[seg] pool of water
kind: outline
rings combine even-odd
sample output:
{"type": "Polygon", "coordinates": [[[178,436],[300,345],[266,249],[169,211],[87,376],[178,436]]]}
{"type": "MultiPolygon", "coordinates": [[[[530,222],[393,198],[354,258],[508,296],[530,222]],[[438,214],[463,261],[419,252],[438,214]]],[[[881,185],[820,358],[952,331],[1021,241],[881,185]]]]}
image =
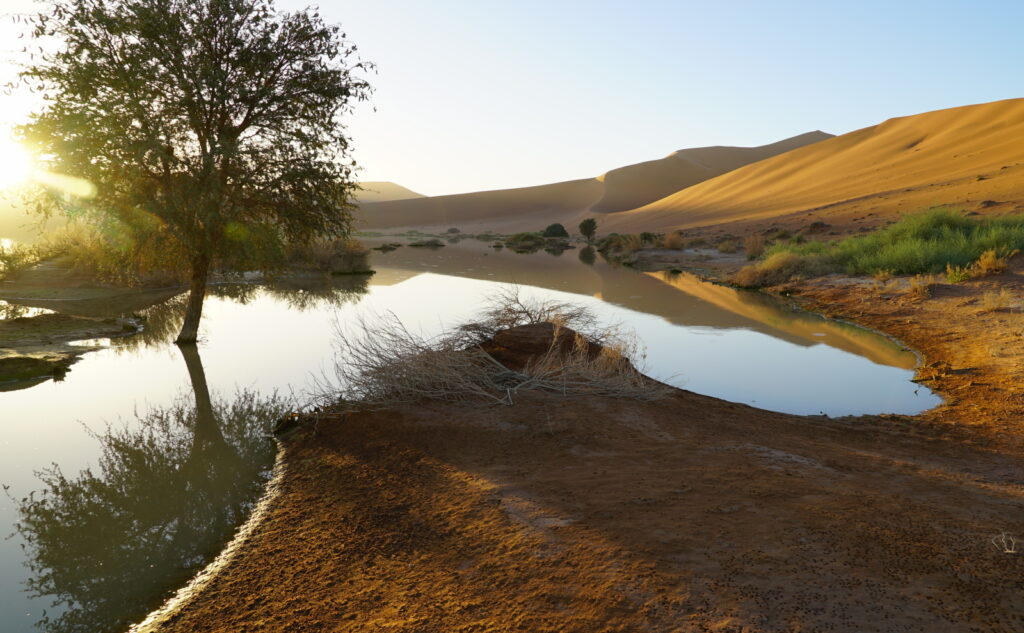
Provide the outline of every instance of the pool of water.
{"type": "MultiPolygon", "coordinates": [[[[796,310],[768,297],[703,283],[687,275],[645,274],[595,261],[585,252],[525,255],[496,251],[483,242],[468,241],[434,251],[405,248],[375,256],[373,277],[267,286],[219,286],[206,305],[199,347],[182,350],[170,343],[180,322],[182,300],[176,297],[148,308],[146,332],[135,337],[92,342],[102,348],[85,354],[61,382],[48,381],[22,390],[1,392],[0,480],[7,493],[0,498],[0,525],[10,537],[0,541],[0,630],[10,633],[33,631],[120,631],[155,607],[217,553],[257,499],[274,457],[274,446],[266,435],[269,425],[286,410],[307,401],[310,389],[331,366],[336,327],[391,312],[414,330],[430,335],[470,317],[498,290],[516,283],[522,296],[583,303],[609,322],[619,322],[635,333],[645,348],[644,369],[649,375],[696,392],[774,410],[803,414],[915,413],[939,404],[938,397],[910,381],[917,357],[883,336],[796,310]]],[[[36,308],[96,314],[103,304],[42,302],[36,308]]]]}

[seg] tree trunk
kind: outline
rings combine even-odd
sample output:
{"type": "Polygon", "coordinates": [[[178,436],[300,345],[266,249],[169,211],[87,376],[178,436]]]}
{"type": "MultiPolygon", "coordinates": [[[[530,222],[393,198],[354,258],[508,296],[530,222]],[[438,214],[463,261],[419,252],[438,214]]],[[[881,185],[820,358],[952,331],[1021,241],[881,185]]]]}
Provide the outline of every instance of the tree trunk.
{"type": "Polygon", "coordinates": [[[199,255],[193,262],[188,303],[181,332],[175,342],[179,345],[196,343],[203,304],[205,296],[210,264],[210,258],[206,255],[199,255]]]}

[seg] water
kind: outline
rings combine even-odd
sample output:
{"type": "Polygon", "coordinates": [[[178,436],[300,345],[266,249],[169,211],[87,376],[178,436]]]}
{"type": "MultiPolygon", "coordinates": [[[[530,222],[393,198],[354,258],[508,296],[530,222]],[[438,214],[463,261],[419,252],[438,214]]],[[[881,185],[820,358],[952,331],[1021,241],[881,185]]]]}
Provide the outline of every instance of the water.
{"type": "MultiPolygon", "coordinates": [[[[118,631],[141,618],[217,553],[258,496],[275,454],[266,429],[287,408],[302,400],[317,376],[331,366],[334,325],[391,312],[416,331],[430,335],[475,313],[496,289],[515,282],[524,296],[580,302],[634,330],[646,347],[646,373],[694,391],[765,408],[803,414],[914,413],[938,404],[938,397],[910,382],[915,356],[882,336],[791,309],[767,297],[702,283],[686,275],[644,274],[588,260],[587,253],[516,255],[472,240],[432,252],[407,248],[375,256],[373,278],[338,278],[332,283],[218,287],[206,306],[199,348],[182,350],[171,344],[180,318],[181,298],[150,307],[144,335],[98,342],[104,348],[84,355],[62,382],[48,381],[23,390],[0,392],[0,480],[9,490],[0,500],[0,524],[11,537],[0,542],[0,630],[12,633],[32,631],[118,631]]],[[[29,315],[46,308],[94,314],[105,304],[40,302],[29,315]]]]}

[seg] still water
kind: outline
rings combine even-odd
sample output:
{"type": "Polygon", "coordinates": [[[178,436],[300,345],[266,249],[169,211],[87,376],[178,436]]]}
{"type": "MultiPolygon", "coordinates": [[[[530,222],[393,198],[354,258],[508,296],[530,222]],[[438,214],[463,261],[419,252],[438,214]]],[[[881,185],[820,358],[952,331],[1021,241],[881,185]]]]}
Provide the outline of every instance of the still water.
{"type": "MultiPolygon", "coordinates": [[[[495,250],[480,242],[466,241],[434,251],[404,248],[374,257],[374,277],[263,286],[219,286],[206,305],[199,349],[180,349],[170,343],[180,322],[181,298],[173,298],[146,308],[147,328],[140,336],[96,342],[103,348],[84,355],[61,382],[48,381],[22,390],[0,392],[0,480],[6,491],[0,500],[0,553],[0,630],[9,633],[34,631],[115,632],[139,620],[216,555],[258,498],[273,461],[274,446],[267,436],[269,425],[285,411],[306,401],[309,389],[332,362],[335,326],[391,312],[414,330],[430,335],[472,316],[498,288],[515,283],[524,296],[577,302],[634,331],[646,348],[645,373],[693,391],[768,409],[803,414],[915,413],[939,404],[939,398],[910,381],[917,358],[890,340],[864,330],[794,310],[767,297],[702,283],[687,275],[644,274],[594,261],[587,252],[523,255],[495,250]]],[[[46,303],[42,307],[95,316],[110,305],[46,303]]]]}

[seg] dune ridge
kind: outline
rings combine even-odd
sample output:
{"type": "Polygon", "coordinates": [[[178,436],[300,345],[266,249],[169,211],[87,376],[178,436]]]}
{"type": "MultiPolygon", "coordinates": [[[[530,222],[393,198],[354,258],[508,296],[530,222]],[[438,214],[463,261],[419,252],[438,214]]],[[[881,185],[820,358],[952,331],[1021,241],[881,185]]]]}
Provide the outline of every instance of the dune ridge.
{"type": "Polygon", "coordinates": [[[424,195],[413,191],[396,183],[385,181],[368,181],[359,183],[362,190],[358,192],[355,197],[359,202],[377,202],[419,198],[424,197],[424,195]]]}
{"type": "Polygon", "coordinates": [[[751,164],[687,188],[645,206],[609,217],[606,226],[609,230],[664,230],[741,221],[768,220],[800,212],[841,219],[869,214],[883,219],[941,204],[994,212],[1024,209],[1024,98],[958,107],[896,118],[751,164]]]}
{"type": "Polygon", "coordinates": [[[359,215],[363,229],[410,227],[489,229],[505,231],[535,230],[553,222],[574,224],[588,214],[606,214],[626,211],[755,161],[829,138],[827,133],[814,131],[767,145],[755,147],[737,147],[717,146],[680,150],[664,158],[615,169],[597,177],[538,186],[401,200],[382,201],[364,200],[359,215]]]}

